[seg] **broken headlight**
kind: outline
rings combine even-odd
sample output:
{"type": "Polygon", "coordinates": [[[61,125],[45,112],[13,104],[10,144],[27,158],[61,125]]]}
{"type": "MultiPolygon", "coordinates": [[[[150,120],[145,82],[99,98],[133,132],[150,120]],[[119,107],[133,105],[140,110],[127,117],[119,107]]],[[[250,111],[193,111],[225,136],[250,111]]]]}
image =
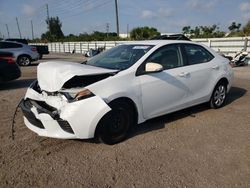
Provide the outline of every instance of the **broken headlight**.
{"type": "Polygon", "coordinates": [[[62,94],[67,98],[69,102],[73,102],[81,100],[92,97],[93,96],[95,95],[91,92],[91,91],[87,89],[84,89],[76,93],[72,92],[63,92],[62,94]]]}

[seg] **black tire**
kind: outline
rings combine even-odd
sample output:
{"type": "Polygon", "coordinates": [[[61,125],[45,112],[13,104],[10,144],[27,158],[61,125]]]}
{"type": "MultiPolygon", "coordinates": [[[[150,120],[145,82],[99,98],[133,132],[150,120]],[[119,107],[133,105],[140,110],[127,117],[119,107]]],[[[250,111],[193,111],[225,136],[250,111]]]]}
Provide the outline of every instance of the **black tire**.
{"type": "Polygon", "coordinates": [[[214,109],[220,108],[224,106],[226,100],[227,94],[227,86],[226,82],[220,81],[222,82],[220,82],[216,85],[211,97],[210,102],[210,107],[214,109]]]}
{"type": "Polygon", "coordinates": [[[111,102],[110,107],[113,109],[105,115],[101,120],[98,125],[96,137],[97,137],[99,141],[109,145],[112,145],[120,142],[126,139],[134,121],[134,115],[133,110],[129,104],[125,101],[117,101],[112,103],[111,102]]]}
{"type": "Polygon", "coordinates": [[[31,63],[31,58],[29,56],[25,55],[20,55],[22,56],[19,56],[17,60],[17,64],[21,66],[29,66],[31,63]]]}
{"type": "Polygon", "coordinates": [[[39,59],[42,59],[43,58],[43,54],[39,54],[39,59]]]}

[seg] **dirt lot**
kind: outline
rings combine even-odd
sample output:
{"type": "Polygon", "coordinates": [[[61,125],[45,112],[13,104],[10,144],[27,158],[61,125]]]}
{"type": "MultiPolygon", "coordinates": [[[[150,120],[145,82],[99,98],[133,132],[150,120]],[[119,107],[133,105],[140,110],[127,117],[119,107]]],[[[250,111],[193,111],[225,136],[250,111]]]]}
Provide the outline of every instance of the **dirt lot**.
{"type": "MultiPolygon", "coordinates": [[[[26,128],[22,120],[22,114],[19,109],[16,119],[15,130],[15,140],[11,140],[11,122],[14,110],[19,100],[23,97],[27,87],[36,77],[36,63],[32,66],[22,68],[23,76],[18,80],[0,85],[0,126],[0,187],[130,187],[250,187],[250,93],[250,67],[235,68],[235,80],[227,101],[227,105],[221,109],[217,110],[210,109],[205,105],[201,105],[175,113],[151,120],[135,128],[129,139],[119,144],[112,146],[97,144],[91,141],[63,140],[40,137],[26,128]]],[[[54,55],[45,56],[44,60],[52,60],[59,59],[63,60],[82,61],[82,55],[54,55]]]]}

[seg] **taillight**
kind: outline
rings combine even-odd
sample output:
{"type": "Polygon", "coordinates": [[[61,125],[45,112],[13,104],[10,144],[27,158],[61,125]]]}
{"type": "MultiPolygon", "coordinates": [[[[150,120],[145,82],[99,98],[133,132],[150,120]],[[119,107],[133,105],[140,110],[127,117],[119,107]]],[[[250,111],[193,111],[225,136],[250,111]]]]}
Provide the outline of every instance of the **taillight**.
{"type": "Polygon", "coordinates": [[[8,64],[14,64],[15,63],[15,59],[12,57],[0,57],[0,60],[6,61],[8,64]]]}
{"type": "Polygon", "coordinates": [[[35,52],[37,52],[37,48],[36,47],[32,47],[31,50],[35,52]]]}

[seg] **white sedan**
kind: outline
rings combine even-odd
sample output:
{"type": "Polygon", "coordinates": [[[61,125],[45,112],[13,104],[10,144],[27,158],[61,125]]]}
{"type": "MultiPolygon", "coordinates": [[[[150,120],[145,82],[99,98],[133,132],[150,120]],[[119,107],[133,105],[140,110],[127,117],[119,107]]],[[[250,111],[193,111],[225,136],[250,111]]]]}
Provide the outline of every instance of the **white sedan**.
{"type": "Polygon", "coordinates": [[[202,103],[208,102],[212,108],[219,108],[223,106],[231,85],[233,77],[233,73],[228,60],[218,54],[214,51],[207,47],[193,42],[183,41],[144,41],[132,42],[128,44],[120,45],[102,53],[81,64],[70,62],[60,62],[54,61],[39,64],[37,72],[37,80],[29,87],[21,105],[24,116],[24,121],[27,127],[41,136],[66,139],[84,139],[96,137],[103,142],[109,144],[114,144],[123,141],[126,137],[131,127],[152,118],[202,103]]]}

